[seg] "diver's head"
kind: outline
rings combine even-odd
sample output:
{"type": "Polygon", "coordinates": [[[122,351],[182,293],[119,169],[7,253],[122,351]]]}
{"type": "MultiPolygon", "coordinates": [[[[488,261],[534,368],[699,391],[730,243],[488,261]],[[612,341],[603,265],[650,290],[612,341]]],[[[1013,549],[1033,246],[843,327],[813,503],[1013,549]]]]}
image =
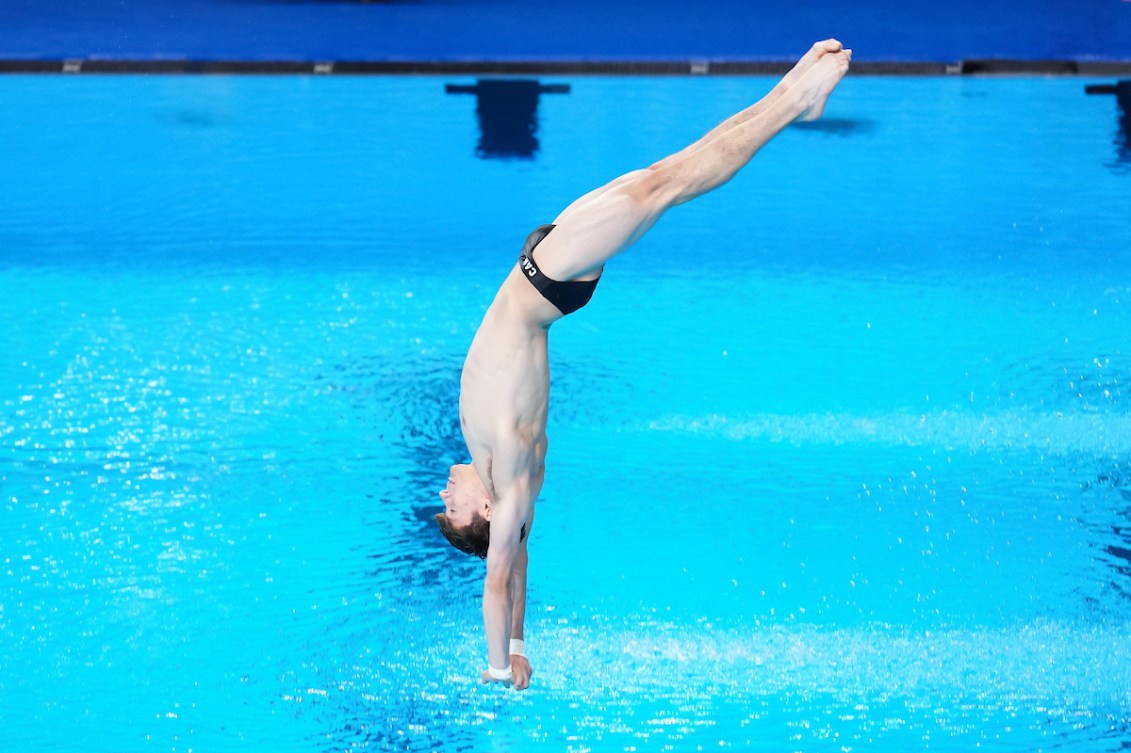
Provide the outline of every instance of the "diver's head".
{"type": "Polygon", "coordinates": [[[474,466],[467,464],[451,466],[446,487],[438,493],[444,503],[445,511],[434,516],[445,538],[459,550],[482,558],[486,557],[489,543],[491,510],[491,499],[474,466]]]}

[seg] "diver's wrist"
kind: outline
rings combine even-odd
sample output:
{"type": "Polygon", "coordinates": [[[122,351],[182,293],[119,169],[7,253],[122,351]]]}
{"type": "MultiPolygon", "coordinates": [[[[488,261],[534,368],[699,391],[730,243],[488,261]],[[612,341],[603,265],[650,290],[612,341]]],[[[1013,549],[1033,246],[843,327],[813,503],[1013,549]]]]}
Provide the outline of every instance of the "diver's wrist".
{"type": "Polygon", "coordinates": [[[512,666],[509,663],[504,669],[498,669],[488,663],[488,675],[495,680],[510,680],[513,676],[512,666]]]}

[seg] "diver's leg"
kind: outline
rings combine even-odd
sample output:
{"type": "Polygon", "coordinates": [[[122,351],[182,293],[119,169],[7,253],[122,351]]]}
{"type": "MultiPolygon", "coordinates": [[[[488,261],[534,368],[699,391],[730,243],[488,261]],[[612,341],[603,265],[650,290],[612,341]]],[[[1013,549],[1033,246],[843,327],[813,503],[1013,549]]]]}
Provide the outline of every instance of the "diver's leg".
{"type": "MultiPolygon", "coordinates": [[[[709,141],[759,115],[784,96],[819,59],[826,53],[840,52],[844,47],[838,40],[828,39],[814,44],[811,48],[776,85],[771,92],[756,103],[725,120],[695,142],[684,149],[655,164],[652,168],[663,166],[665,162],[674,161],[696,150],[709,141]]],[[[570,205],[569,209],[574,210],[592,201],[611,189],[641,176],[644,170],[638,170],[626,174],[582,196],[570,205]]]]}
{"type": "Polygon", "coordinates": [[[730,128],[718,129],[684,150],[661,161],[648,169],[664,177],[660,187],[670,200],[667,206],[678,205],[708,192],[729,181],[754,155],[759,149],[794,120],[814,120],[821,116],[828,97],[847,71],[852,52],[845,50],[827,52],[816,45],[810,52],[818,55],[803,71],[793,70],[783,80],[790,80],[789,86],[767,98],[772,100],[758,109],[758,113],[739,120],[730,128]]]}
{"type": "Polygon", "coordinates": [[[725,120],[694,143],[681,152],[671,155],[668,159],[678,158],[683,152],[692,151],[721,134],[759,115],[785,95],[825,54],[841,52],[843,48],[842,43],[833,38],[815,43],[765,97],[756,103],[725,120]]]}
{"type": "Polygon", "coordinates": [[[554,222],[557,228],[538,245],[537,257],[539,266],[548,277],[559,280],[594,279],[606,261],[629,247],[648,231],[668,208],[690,200],[726,183],[773,137],[794,120],[818,118],[830,93],[847,70],[851,54],[848,50],[827,51],[819,42],[800,62],[774,91],[762,101],[729,119],[692,145],[643,170],[631,172],[573,202],[554,222]]]}

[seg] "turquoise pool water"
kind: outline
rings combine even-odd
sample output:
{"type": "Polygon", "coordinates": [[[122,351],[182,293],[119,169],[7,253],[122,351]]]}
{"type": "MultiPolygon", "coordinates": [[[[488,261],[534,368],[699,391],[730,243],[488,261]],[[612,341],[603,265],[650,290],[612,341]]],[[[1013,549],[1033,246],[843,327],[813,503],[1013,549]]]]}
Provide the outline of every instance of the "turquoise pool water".
{"type": "Polygon", "coordinates": [[[1083,96],[1083,79],[847,79],[820,126],[790,129],[724,190],[672,213],[632,252],[613,263],[590,307],[553,328],[549,471],[533,538],[527,640],[536,675],[525,695],[477,685],[484,658],[478,599],[482,565],[449,549],[429,523],[449,462],[464,460],[455,413],[460,362],[481,315],[527,232],[584,191],[678,148],[770,87],[769,79],[570,79],[571,94],[542,98],[535,160],[479,160],[473,99],[444,95],[445,78],[0,78],[0,540],[0,717],[5,749],[66,751],[629,750],[1110,751],[1131,745],[1131,178],[1114,99],[1083,96]]]}

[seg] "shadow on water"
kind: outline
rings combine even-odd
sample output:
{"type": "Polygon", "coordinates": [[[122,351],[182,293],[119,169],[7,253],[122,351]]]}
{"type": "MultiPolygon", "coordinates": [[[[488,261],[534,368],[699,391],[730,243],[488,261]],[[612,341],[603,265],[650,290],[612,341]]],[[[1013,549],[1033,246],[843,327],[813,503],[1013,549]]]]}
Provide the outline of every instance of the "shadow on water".
{"type": "Polygon", "coordinates": [[[375,499],[374,512],[366,524],[383,530],[370,551],[362,555],[370,562],[366,577],[386,584],[392,580],[405,589],[443,584],[445,593],[474,581],[478,562],[455,550],[442,538],[432,517],[442,509],[436,493],[443,487],[449,465],[468,461],[458,418],[460,366],[457,357],[446,355],[435,359],[398,361],[385,357],[361,358],[331,367],[323,381],[332,383],[330,389],[344,396],[359,420],[370,424],[372,434],[379,435],[399,466],[385,494],[375,499]]]}
{"type": "Polygon", "coordinates": [[[544,85],[537,80],[517,79],[481,79],[473,86],[448,84],[445,91],[450,94],[475,94],[477,103],[476,112],[480,130],[480,137],[476,150],[477,156],[484,159],[533,159],[539,149],[538,131],[538,107],[542,93],[570,93],[569,85],[544,85]]]}
{"type": "Polygon", "coordinates": [[[828,117],[813,121],[792,123],[791,128],[802,131],[823,133],[835,136],[846,137],[869,133],[874,131],[876,127],[876,122],[872,120],[828,117]]]}
{"type": "Polygon", "coordinates": [[[1093,545],[1098,551],[1096,561],[1111,571],[1109,583],[1113,591],[1124,599],[1131,599],[1131,461],[1113,465],[1097,473],[1094,482],[1082,484],[1082,490],[1093,498],[1094,502],[1088,508],[1083,524],[1095,534],[1093,545]]]}
{"type": "Polygon", "coordinates": [[[1089,358],[1072,358],[1064,359],[1034,354],[1003,365],[999,386],[1006,392],[1013,393],[1021,390],[1039,400],[1041,409],[1059,411],[1065,414],[1105,412],[1115,415],[1125,415],[1131,403],[1131,393],[1125,392],[1124,387],[1131,379],[1131,362],[1115,351],[1094,355],[1089,358]]]}
{"type": "Polygon", "coordinates": [[[327,717],[339,723],[327,732],[324,751],[331,753],[365,750],[420,752],[442,750],[454,753],[469,753],[476,750],[475,738],[466,731],[460,733],[460,709],[447,710],[448,698],[414,688],[414,694],[406,693],[398,699],[367,697],[359,692],[343,699],[343,704],[327,717]]]}
{"type": "Polygon", "coordinates": [[[201,107],[194,108],[180,107],[160,114],[161,121],[167,126],[175,128],[198,129],[212,129],[225,127],[231,122],[231,116],[218,110],[201,107]]]}

